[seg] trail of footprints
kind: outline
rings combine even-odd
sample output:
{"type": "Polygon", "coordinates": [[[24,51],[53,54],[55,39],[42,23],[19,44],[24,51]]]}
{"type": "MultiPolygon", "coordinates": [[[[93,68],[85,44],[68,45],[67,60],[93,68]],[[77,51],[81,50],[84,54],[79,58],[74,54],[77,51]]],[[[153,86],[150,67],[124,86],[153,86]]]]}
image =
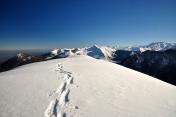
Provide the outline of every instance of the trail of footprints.
{"type": "MultiPolygon", "coordinates": [[[[67,102],[69,102],[69,100],[68,96],[70,92],[69,85],[73,83],[73,76],[72,78],[71,73],[63,70],[63,65],[65,62],[64,63],[60,63],[58,64],[58,68],[54,71],[60,71],[60,73],[64,74],[64,82],[61,83],[60,87],[58,87],[58,88],[55,92],[56,98],[51,101],[45,113],[45,117],[65,117],[67,116],[65,112],[64,111],[64,107],[67,102]]],[[[69,62],[71,61],[66,61],[69,62]]]]}

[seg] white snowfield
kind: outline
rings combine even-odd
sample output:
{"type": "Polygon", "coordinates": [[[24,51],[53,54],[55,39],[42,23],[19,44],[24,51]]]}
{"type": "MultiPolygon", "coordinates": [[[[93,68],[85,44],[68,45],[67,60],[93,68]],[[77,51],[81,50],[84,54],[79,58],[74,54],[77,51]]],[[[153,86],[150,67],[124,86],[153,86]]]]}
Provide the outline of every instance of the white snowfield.
{"type": "Polygon", "coordinates": [[[0,117],[176,117],[176,87],[146,75],[107,61],[94,59],[85,55],[78,55],[76,56],[71,56],[68,58],[58,59],[42,62],[25,65],[6,72],[0,73],[0,117]]]}

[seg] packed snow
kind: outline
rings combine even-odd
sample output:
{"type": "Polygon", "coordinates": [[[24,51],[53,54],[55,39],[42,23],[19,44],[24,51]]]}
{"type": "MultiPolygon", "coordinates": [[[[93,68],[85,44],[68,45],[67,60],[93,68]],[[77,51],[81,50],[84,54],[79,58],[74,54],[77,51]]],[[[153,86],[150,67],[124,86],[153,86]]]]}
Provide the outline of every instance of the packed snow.
{"type": "Polygon", "coordinates": [[[76,56],[71,56],[67,58],[53,60],[25,65],[6,72],[0,73],[0,99],[1,97],[0,106],[0,117],[74,117],[144,117],[175,117],[176,113],[176,87],[167,83],[161,81],[149,76],[116,64],[101,60],[98,60],[85,55],[78,55],[76,56]]]}

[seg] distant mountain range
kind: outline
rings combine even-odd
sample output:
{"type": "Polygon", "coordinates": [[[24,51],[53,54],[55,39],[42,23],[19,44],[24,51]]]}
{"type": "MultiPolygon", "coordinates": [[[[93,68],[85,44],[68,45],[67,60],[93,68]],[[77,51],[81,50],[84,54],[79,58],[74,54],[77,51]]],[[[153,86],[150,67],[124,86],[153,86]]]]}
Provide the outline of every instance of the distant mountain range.
{"type": "Polygon", "coordinates": [[[139,51],[143,52],[148,50],[155,51],[164,51],[170,49],[176,49],[176,43],[172,43],[160,42],[154,42],[148,45],[138,46],[124,46],[126,47],[122,46],[114,46],[113,48],[117,50],[121,50],[134,51],[139,51]]]}
{"type": "Polygon", "coordinates": [[[9,70],[19,66],[31,63],[49,60],[54,59],[63,58],[67,57],[71,55],[87,55],[93,57],[97,59],[102,59],[117,63],[120,63],[120,65],[133,69],[146,74],[150,75],[167,82],[176,85],[174,78],[176,76],[174,70],[176,70],[176,43],[155,42],[157,43],[152,43],[148,45],[142,46],[115,46],[111,47],[103,46],[99,46],[95,45],[91,47],[79,48],[67,49],[69,48],[60,49],[56,49],[50,52],[38,56],[34,56],[28,55],[24,53],[21,53],[1,64],[0,65],[0,72],[9,70]]]}
{"type": "Polygon", "coordinates": [[[173,71],[176,71],[176,50],[172,49],[168,49],[170,50],[160,51],[150,51],[150,50],[140,53],[134,54],[130,56],[125,59],[123,59],[120,63],[120,65],[124,66],[137,71],[150,75],[159,79],[166,82],[170,83],[174,85],[176,85],[176,72],[173,71]]]}
{"type": "Polygon", "coordinates": [[[36,62],[45,61],[45,58],[42,56],[32,56],[24,53],[20,53],[18,54],[12,58],[0,64],[0,72],[6,71],[19,66],[27,64],[36,62]]]}

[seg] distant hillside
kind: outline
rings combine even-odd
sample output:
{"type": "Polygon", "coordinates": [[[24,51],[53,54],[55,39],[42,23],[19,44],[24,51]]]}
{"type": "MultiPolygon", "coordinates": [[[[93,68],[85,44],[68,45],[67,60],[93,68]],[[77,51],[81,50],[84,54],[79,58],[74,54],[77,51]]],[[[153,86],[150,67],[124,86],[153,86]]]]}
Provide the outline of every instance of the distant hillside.
{"type": "Polygon", "coordinates": [[[41,56],[32,56],[24,53],[20,53],[18,54],[12,58],[0,64],[0,72],[6,71],[22,65],[23,65],[36,62],[45,61],[45,59],[41,56]]]}
{"type": "Polygon", "coordinates": [[[176,85],[176,72],[173,71],[176,71],[176,50],[172,49],[168,49],[170,50],[162,51],[149,51],[149,50],[139,54],[134,54],[123,60],[122,60],[120,64],[123,66],[133,69],[152,76],[164,81],[170,83],[174,85],[176,85]]]}

